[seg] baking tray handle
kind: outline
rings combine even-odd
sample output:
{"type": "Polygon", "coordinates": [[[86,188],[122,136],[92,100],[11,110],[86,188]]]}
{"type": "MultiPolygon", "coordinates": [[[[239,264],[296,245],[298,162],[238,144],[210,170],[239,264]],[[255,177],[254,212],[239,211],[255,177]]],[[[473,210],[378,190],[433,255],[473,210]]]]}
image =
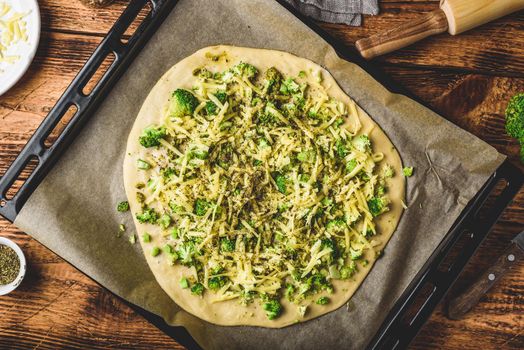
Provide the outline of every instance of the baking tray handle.
{"type": "Polygon", "coordinates": [[[105,94],[117,81],[152,35],[175,6],[178,0],[131,0],[117,21],[46,117],[17,157],[0,179],[0,215],[13,222],[27,200],[77,135],[99,106],[105,94]],[[45,141],[59,122],[71,107],[75,106],[77,110],[65,128],[52,145],[47,148],[45,141]],[[88,95],[83,92],[84,88],[107,57],[112,54],[115,56],[113,62],[88,95]],[[38,163],[30,175],[12,198],[7,198],[9,190],[29,163],[36,159],[38,163]],[[150,12],[137,28],[131,37],[127,38],[125,33],[143,9],[150,6],[150,12]]]}
{"type": "Polygon", "coordinates": [[[487,182],[473,201],[468,204],[463,213],[417,275],[398,300],[368,347],[368,349],[402,349],[406,348],[430,316],[435,308],[444,297],[500,216],[521,188],[524,182],[524,177],[519,169],[506,160],[497,170],[487,182]],[[495,202],[488,213],[480,214],[480,210],[488,198],[503,183],[501,192],[497,194],[495,202]],[[451,251],[455,251],[460,246],[460,254],[450,260],[451,251]],[[465,237],[465,245],[461,245],[465,237]]]}

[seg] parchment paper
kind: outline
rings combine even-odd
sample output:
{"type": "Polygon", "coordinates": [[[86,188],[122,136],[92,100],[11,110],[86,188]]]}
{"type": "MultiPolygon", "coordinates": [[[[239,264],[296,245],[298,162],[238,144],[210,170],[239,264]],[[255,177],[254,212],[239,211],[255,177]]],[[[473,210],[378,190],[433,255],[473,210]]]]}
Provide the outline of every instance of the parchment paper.
{"type": "Polygon", "coordinates": [[[16,220],[15,224],[114,293],[166,319],[169,323],[186,326],[192,335],[203,347],[211,349],[297,349],[332,348],[361,349],[370,341],[395,301],[441,240],[464,207],[503,160],[503,156],[490,146],[406,97],[390,93],[356,65],[340,60],[326,42],[273,0],[182,0],[106,99],[89,124],[30,198],[16,220]],[[146,263],[138,244],[131,246],[126,237],[117,238],[118,225],[124,222],[130,231],[134,229],[130,214],[116,213],[116,203],[125,199],[122,177],[122,164],[127,137],[143,100],[162,74],[178,61],[203,47],[218,44],[226,44],[284,50],[310,59],[326,67],[345,91],[381,125],[399,151],[405,165],[415,166],[415,175],[407,180],[407,208],[396,232],[370,274],[352,299],[355,306],[350,312],[344,306],[336,311],[311,321],[276,330],[251,327],[219,327],[200,320],[180,310],[157,284],[146,263]]]}

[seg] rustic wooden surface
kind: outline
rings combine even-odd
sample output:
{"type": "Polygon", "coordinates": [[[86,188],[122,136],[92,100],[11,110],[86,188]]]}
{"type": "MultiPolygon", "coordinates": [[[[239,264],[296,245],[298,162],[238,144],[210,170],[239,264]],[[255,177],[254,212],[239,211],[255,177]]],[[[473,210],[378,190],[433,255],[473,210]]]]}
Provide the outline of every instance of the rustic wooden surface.
{"type": "MultiPolygon", "coordinates": [[[[395,80],[448,119],[490,143],[524,170],[518,159],[519,145],[504,133],[503,113],[508,99],[516,93],[524,91],[524,12],[520,12],[456,37],[441,35],[378,59],[378,63],[395,80]]],[[[123,348],[164,349],[181,347],[69,264],[6,221],[0,219],[0,235],[13,239],[21,245],[29,260],[29,274],[20,288],[8,296],[0,297],[0,348],[20,349],[35,348],[46,349],[69,348],[123,348]]],[[[35,61],[22,81],[0,99],[0,176],[17,154],[121,12],[127,2],[119,0],[107,9],[93,10],[84,7],[76,0],[40,0],[43,24],[42,40],[35,61]]],[[[441,304],[411,345],[411,349],[524,349],[524,263],[502,279],[464,320],[452,321],[446,318],[441,304]]],[[[513,204],[505,211],[499,222],[462,275],[457,288],[462,288],[501,254],[514,235],[524,228],[524,190],[521,190],[513,204]]],[[[382,0],[382,15],[365,18],[364,27],[352,28],[341,25],[321,24],[324,28],[351,45],[358,39],[382,29],[391,27],[436,8],[438,0],[429,1],[417,0],[404,1],[382,0]]]]}

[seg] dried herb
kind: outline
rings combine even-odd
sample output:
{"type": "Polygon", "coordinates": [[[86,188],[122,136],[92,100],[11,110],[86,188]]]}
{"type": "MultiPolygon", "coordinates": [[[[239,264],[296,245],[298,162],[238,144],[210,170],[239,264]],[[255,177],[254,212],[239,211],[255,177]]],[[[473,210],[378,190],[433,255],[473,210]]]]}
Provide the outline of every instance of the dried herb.
{"type": "Polygon", "coordinates": [[[14,281],[18,275],[20,270],[20,261],[15,251],[11,248],[5,245],[0,245],[0,285],[5,285],[10,283],[14,281]]]}

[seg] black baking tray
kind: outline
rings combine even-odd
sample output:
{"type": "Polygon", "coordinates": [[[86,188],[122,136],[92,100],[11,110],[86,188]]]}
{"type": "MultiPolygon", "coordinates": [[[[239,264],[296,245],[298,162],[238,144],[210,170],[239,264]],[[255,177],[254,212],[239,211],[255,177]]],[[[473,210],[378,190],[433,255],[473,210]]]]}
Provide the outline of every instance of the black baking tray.
{"type": "MultiPolygon", "coordinates": [[[[13,222],[28,199],[88,121],[109,91],[127,69],[133,60],[171,11],[176,10],[177,0],[131,0],[120,17],[17,157],[0,180],[0,215],[13,222]],[[75,104],[77,111],[52,146],[47,149],[43,143],[71,106],[75,104]],[[116,58],[89,94],[83,94],[83,89],[107,56],[112,53],[116,58]],[[38,158],[38,164],[15,195],[8,199],[6,194],[33,158],[38,158]],[[151,10],[130,38],[125,37],[126,30],[147,5],[151,10]]],[[[415,336],[436,306],[442,299],[491,228],[522,186],[524,178],[520,170],[507,161],[502,164],[465,208],[448,233],[400,297],[367,347],[369,349],[401,349],[406,347],[415,336]],[[480,216],[479,212],[488,197],[496,187],[499,191],[495,202],[487,214],[480,216]],[[467,241],[461,248],[460,253],[450,262],[448,256],[459,241],[463,242],[465,236],[467,241]]],[[[335,48],[338,54],[345,59],[358,65],[392,92],[402,94],[423,103],[389,78],[376,66],[360,57],[357,53],[319,27],[316,23],[300,14],[283,0],[276,0],[335,48]]],[[[191,349],[200,348],[183,327],[173,327],[166,324],[163,319],[145,310],[126,302],[149,321],[178,342],[191,349]]]]}

